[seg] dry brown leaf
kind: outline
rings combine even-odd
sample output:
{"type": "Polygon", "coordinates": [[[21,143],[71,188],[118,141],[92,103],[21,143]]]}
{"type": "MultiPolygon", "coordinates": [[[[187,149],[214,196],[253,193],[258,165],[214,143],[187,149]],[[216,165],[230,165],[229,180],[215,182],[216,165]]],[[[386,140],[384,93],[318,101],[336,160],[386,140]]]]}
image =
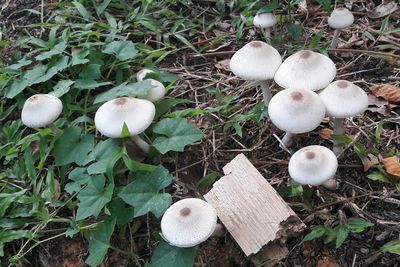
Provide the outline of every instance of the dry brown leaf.
{"type": "Polygon", "coordinates": [[[280,261],[285,259],[288,255],[289,251],[287,247],[283,247],[274,243],[270,243],[261,249],[261,251],[257,253],[257,255],[261,255],[262,257],[265,261],[263,266],[268,267],[272,267],[277,265],[280,261]]]}
{"type": "Polygon", "coordinates": [[[339,265],[332,257],[328,256],[329,257],[325,257],[322,259],[318,260],[317,265],[317,267],[339,267],[339,265]]]}
{"type": "Polygon", "coordinates": [[[324,128],[319,131],[319,135],[322,139],[327,140],[331,140],[332,138],[333,130],[332,130],[328,128],[324,128]]]}
{"type": "Polygon", "coordinates": [[[375,96],[384,98],[390,102],[400,102],[400,88],[393,85],[387,84],[382,84],[380,85],[376,85],[369,88],[369,89],[375,96]]]}
{"type": "Polygon", "coordinates": [[[396,1],[389,1],[391,2],[383,3],[372,10],[367,14],[369,18],[371,18],[375,19],[384,17],[391,14],[391,13],[395,12],[398,8],[396,1]]]}
{"type": "Polygon", "coordinates": [[[364,167],[364,171],[367,171],[372,167],[378,164],[379,164],[379,160],[376,156],[372,154],[368,154],[367,157],[366,157],[362,159],[362,163],[364,167]]]}
{"type": "Polygon", "coordinates": [[[230,71],[230,59],[223,59],[225,60],[218,61],[215,65],[216,68],[219,69],[227,71],[230,71]]]}
{"type": "Polygon", "coordinates": [[[400,177],[400,164],[399,159],[397,156],[393,156],[391,157],[390,157],[382,159],[382,163],[383,163],[385,168],[387,172],[388,173],[395,176],[400,177]]]}

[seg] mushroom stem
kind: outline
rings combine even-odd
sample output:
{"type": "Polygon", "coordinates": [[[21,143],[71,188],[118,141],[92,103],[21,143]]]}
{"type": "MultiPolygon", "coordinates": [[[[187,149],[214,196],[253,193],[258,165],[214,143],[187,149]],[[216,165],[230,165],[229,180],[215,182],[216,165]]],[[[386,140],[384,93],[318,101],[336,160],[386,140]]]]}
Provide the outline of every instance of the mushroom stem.
{"type": "Polygon", "coordinates": [[[336,179],[334,178],[332,178],[322,184],[322,186],[323,186],[328,189],[331,190],[336,190],[338,185],[336,179]]]}
{"type": "MultiPolygon", "coordinates": [[[[341,135],[345,133],[344,124],[344,118],[335,118],[333,124],[334,134],[337,135],[341,135]]],[[[334,140],[333,151],[335,155],[339,155],[343,150],[343,146],[339,145],[336,140],[334,140]]]]}
{"type": "Polygon", "coordinates": [[[225,227],[221,224],[217,224],[212,235],[213,236],[219,237],[223,237],[225,235],[226,231],[225,227]]]}
{"type": "Polygon", "coordinates": [[[336,48],[339,40],[338,38],[340,33],[340,29],[335,29],[333,36],[332,42],[331,43],[330,48],[336,48]]]}
{"type": "Polygon", "coordinates": [[[61,130],[53,123],[49,124],[48,126],[56,136],[61,130]]]}
{"type": "Polygon", "coordinates": [[[147,154],[149,153],[150,149],[150,145],[145,141],[141,138],[140,139],[139,135],[133,135],[135,136],[131,136],[131,140],[144,152],[147,154]]]}
{"type": "Polygon", "coordinates": [[[271,43],[271,28],[267,27],[269,28],[265,28],[261,29],[262,32],[267,43],[271,43]]]}
{"type": "Polygon", "coordinates": [[[287,131],[282,139],[282,143],[287,147],[290,147],[292,144],[292,139],[295,135],[295,134],[288,132],[287,131]]]}
{"type": "Polygon", "coordinates": [[[263,98],[265,106],[266,107],[268,107],[268,105],[272,96],[269,86],[269,82],[268,80],[264,80],[259,82],[262,90],[263,98]]]}

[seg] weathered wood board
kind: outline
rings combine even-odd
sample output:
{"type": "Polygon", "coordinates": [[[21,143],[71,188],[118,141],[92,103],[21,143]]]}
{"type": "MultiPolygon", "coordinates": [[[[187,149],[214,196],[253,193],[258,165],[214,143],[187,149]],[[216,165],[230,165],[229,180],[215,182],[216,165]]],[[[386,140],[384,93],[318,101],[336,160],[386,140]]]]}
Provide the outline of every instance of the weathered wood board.
{"type": "Polygon", "coordinates": [[[247,256],[259,251],[263,246],[272,241],[286,242],[287,237],[303,231],[305,226],[294,212],[267,181],[243,154],[239,154],[229,163],[223,169],[225,176],[213,184],[213,188],[203,197],[216,209],[219,218],[247,256]]]}

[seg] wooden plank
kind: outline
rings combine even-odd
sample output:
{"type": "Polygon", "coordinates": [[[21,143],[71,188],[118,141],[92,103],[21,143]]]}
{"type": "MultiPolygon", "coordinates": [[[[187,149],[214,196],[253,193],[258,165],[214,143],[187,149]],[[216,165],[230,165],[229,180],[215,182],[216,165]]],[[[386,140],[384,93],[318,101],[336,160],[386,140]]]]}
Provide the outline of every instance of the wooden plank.
{"type": "Polygon", "coordinates": [[[242,249],[246,255],[257,253],[263,246],[272,241],[286,242],[286,237],[303,231],[305,226],[294,212],[267,181],[243,154],[239,154],[229,163],[223,169],[225,176],[213,184],[213,188],[203,197],[216,209],[219,218],[242,249]]]}

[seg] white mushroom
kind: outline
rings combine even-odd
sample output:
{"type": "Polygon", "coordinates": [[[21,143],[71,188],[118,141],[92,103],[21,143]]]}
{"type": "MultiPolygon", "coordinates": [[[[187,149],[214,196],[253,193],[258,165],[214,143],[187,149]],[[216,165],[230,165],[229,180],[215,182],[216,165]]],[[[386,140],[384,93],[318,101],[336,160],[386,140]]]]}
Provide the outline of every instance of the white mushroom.
{"type": "Polygon", "coordinates": [[[235,75],[245,80],[252,80],[259,81],[262,90],[265,106],[268,106],[269,101],[271,98],[271,92],[269,88],[269,82],[274,76],[282,60],[278,51],[274,48],[266,43],[259,41],[252,41],[237,51],[230,60],[230,69],[235,75]]]}
{"type": "Polygon", "coordinates": [[[137,81],[141,81],[145,79],[143,78],[147,77],[145,76],[150,73],[154,73],[154,71],[150,69],[144,68],[145,69],[141,69],[136,75],[136,77],[137,81]]]}
{"type": "Polygon", "coordinates": [[[296,134],[308,132],[316,128],[322,121],[325,116],[325,107],[319,96],[314,92],[304,89],[287,89],[279,92],[271,99],[268,112],[271,120],[275,126],[282,130],[287,131],[282,141],[285,146],[290,146],[293,135],[296,134]]]}
{"type": "Polygon", "coordinates": [[[328,23],[331,28],[335,29],[333,38],[330,47],[332,48],[336,48],[338,43],[338,37],[340,33],[341,29],[348,27],[353,24],[354,20],[354,17],[352,13],[347,9],[343,7],[341,8],[337,8],[333,10],[333,11],[328,19],[328,23]]]}
{"type": "Polygon", "coordinates": [[[154,103],[161,99],[165,96],[165,89],[164,85],[160,82],[156,80],[152,79],[147,79],[153,87],[153,88],[150,89],[144,99],[148,100],[154,103]]]}
{"type": "Polygon", "coordinates": [[[260,13],[255,16],[253,20],[253,23],[255,27],[259,28],[264,31],[265,36],[268,42],[270,42],[269,41],[271,34],[271,28],[275,25],[277,21],[275,15],[271,13],[260,13]]]}
{"type": "Polygon", "coordinates": [[[52,95],[48,94],[37,94],[30,97],[25,101],[21,114],[21,119],[23,124],[28,127],[33,128],[37,128],[44,127],[50,125],[58,118],[62,111],[63,107],[62,103],[60,99],[52,95]]]}
{"type": "MultiPolygon", "coordinates": [[[[330,84],[323,90],[319,94],[321,99],[326,107],[327,115],[334,118],[334,123],[333,127],[334,131],[334,134],[339,135],[344,134],[344,118],[352,117],[357,115],[363,112],[367,109],[368,105],[368,97],[365,91],[356,85],[351,82],[344,80],[338,80],[330,84]]],[[[339,154],[343,150],[335,142],[334,150],[335,154],[339,154]]]]}
{"type": "Polygon", "coordinates": [[[325,147],[317,145],[311,145],[303,148],[295,152],[290,159],[288,168],[290,176],[294,181],[303,185],[323,185],[330,189],[336,189],[336,182],[333,178],[337,170],[338,162],[334,153],[329,149],[325,147]]]}
{"type": "Polygon", "coordinates": [[[108,101],[99,107],[95,115],[95,124],[100,133],[111,138],[117,138],[121,137],[124,124],[125,123],[133,140],[144,152],[149,153],[149,145],[138,136],[141,133],[146,130],[151,123],[155,115],[155,107],[153,103],[147,100],[128,97],[122,97],[108,101]]]}
{"type": "Polygon", "coordinates": [[[217,225],[217,217],[215,209],[205,201],[195,198],[188,198],[179,201],[170,206],[163,215],[161,222],[161,228],[164,238],[172,245],[178,247],[193,247],[203,242],[211,236],[215,230],[217,225]]]}
{"type": "Polygon", "coordinates": [[[336,75],[336,67],[332,60],[326,56],[322,54],[307,50],[302,50],[290,56],[282,63],[277,71],[276,71],[274,79],[277,84],[285,89],[290,88],[307,89],[312,91],[316,91],[326,87],[334,78],[336,75]]]}

